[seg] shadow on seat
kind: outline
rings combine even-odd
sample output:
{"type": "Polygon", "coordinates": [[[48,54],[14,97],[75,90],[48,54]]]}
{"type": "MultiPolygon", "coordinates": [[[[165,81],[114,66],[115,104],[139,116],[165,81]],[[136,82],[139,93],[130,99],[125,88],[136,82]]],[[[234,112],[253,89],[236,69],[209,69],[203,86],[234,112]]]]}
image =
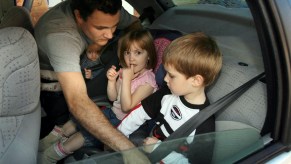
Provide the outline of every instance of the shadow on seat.
{"type": "Polygon", "coordinates": [[[16,163],[29,164],[36,163],[37,157],[37,152],[40,129],[40,117],[41,110],[39,98],[40,94],[40,83],[39,62],[37,52],[37,45],[31,33],[25,29],[18,27],[8,27],[0,29],[0,58],[1,56],[0,65],[0,89],[1,87],[0,101],[0,163],[16,163]]]}
{"type": "Polygon", "coordinates": [[[12,6],[5,14],[0,23],[0,30],[1,28],[10,27],[20,27],[24,28],[30,32],[33,36],[34,31],[33,26],[30,15],[29,11],[26,8],[17,6],[12,6]]]}

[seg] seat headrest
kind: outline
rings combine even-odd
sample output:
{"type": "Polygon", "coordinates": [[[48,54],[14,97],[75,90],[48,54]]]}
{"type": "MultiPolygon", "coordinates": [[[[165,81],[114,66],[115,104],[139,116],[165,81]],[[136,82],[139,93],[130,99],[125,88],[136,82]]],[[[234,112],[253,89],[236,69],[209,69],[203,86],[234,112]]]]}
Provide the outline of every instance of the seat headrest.
{"type": "Polygon", "coordinates": [[[6,28],[0,29],[0,72],[0,86],[1,90],[0,99],[0,116],[15,116],[29,113],[36,109],[37,104],[38,106],[40,91],[40,82],[39,65],[37,51],[37,46],[32,34],[23,28],[17,27],[8,27],[6,28]]]}

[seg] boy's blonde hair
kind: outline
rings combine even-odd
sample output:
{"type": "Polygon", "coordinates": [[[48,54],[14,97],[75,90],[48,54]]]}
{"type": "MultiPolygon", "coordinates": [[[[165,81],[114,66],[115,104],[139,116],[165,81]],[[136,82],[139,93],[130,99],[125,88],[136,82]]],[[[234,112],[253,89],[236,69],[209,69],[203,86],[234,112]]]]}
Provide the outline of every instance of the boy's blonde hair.
{"type": "Polygon", "coordinates": [[[124,55],[125,51],[129,51],[131,46],[131,45],[135,44],[139,46],[142,49],[146,50],[148,54],[148,58],[149,58],[146,68],[149,69],[154,69],[156,65],[157,59],[157,57],[153,39],[152,36],[148,30],[144,29],[139,29],[137,30],[133,30],[127,33],[119,39],[118,44],[118,56],[122,67],[127,67],[124,59],[124,55]]]}
{"type": "Polygon", "coordinates": [[[164,54],[162,60],[164,65],[169,65],[175,68],[179,72],[183,74],[188,78],[197,75],[201,75],[204,80],[204,86],[210,85],[215,79],[219,73],[221,69],[222,65],[222,55],[215,41],[210,37],[201,32],[198,32],[185,35],[172,41],[170,45],[165,49],[164,54]]]}

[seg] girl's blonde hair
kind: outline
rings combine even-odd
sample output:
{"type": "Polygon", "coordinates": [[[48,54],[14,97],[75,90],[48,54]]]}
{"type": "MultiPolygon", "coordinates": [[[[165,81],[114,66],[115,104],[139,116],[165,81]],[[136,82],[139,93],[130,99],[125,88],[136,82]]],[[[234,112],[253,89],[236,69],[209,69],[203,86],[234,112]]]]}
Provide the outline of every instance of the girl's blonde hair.
{"type": "Polygon", "coordinates": [[[201,75],[204,79],[204,86],[210,85],[215,79],[219,73],[221,69],[222,65],[222,55],[215,41],[210,37],[201,32],[198,32],[185,35],[172,41],[170,45],[165,49],[164,54],[162,60],[164,65],[168,65],[172,66],[179,72],[183,74],[188,78],[197,75],[201,75]]]}
{"type": "Polygon", "coordinates": [[[142,49],[146,50],[149,58],[147,65],[147,69],[154,69],[156,65],[157,59],[156,52],[153,39],[152,36],[148,30],[143,29],[139,29],[137,30],[133,30],[127,33],[120,38],[118,42],[118,56],[122,67],[127,67],[124,59],[124,55],[125,51],[129,51],[131,46],[131,45],[135,44],[139,46],[142,49]]]}

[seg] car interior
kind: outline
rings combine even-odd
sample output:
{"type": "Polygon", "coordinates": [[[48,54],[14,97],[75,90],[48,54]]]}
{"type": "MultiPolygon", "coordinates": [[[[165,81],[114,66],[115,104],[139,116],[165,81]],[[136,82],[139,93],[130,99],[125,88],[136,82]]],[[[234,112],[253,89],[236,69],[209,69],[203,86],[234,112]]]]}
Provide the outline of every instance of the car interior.
{"type": "MultiPolygon", "coordinates": [[[[211,36],[216,40],[223,55],[223,65],[222,70],[216,82],[207,89],[207,95],[212,103],[218,100],[225,95],[248,81],[254,77],[264,72],[265,69],[259,40],[251,11],[246,7],[241,7],[233,9],[220,5],[199,3],[195,4],[179,5],[168,9],[160,15],[156,12],[156,18],[147,26],[151,31],[155,39],[155,45],[160,59],[163,50],[172,40],[184,34],[198,31],[202,31],[211,36]]],[[[0,80],[1,88],[0,104],[1,104],[0,112],[1,132],[0,130],[1,145],[0,162],[9,163],[23,159],[28,161],[23,163],[35,163],[36,159],[40,125],[40,105],[39,100],[40,86],[39,67],[36,44],[31,33],[34,30],[23,23],[8,25],[0,23],[0,34],[1,76],[0,80]]],[[[256,84],[249,89],[229,106],[215,114],[216,118],[216,130],[215,147],[213,157],[214,163],[233,162],[247,155],[267,144],[272,140],[269,135],[271,127],[268,123],[270,116],[267,106],[267,89],[265,78],[261,78],[256,84]],[[251,146],[249,145],[260,144],[249,151],[244,150],[251,146]],[[238,130],[236,134],[230,135],[234,130],[238,130]],[[233,136],[233,138],[227,138],[227,136],[233,136]],[[242,131],[247,128],[249,131],[242,131]],[[227,146],[227,140],[230,144],[227,146]]],[[[159,85],[163,85],[163,72],[160,67],[160,61],[156,70],[156,80],[159,85]]],[[[90,160],[96,161],[100,161],[105,157],[88,153],[93,156],[82,156],[84,164],[90,160]]],[[[161,3],[164,1],[158,1],[161,6],[165,8],[173,4],[161,3]]],[[[64,163],[75,163],[76,159],[69,158],[64,163]]],[[[117,152],[105,158],[109,159],[121,153],[117,152]]],[[[23,13],[28,13],[27,9],[22,6],[23,13]]],[[[0,14],[3,16],[5,12],[0,8],[0,14]]],[[[23,22],[27,22],[24,16],[23,22]]],[[[92,151],[95,153],[99,151],[92,151]]]]}

